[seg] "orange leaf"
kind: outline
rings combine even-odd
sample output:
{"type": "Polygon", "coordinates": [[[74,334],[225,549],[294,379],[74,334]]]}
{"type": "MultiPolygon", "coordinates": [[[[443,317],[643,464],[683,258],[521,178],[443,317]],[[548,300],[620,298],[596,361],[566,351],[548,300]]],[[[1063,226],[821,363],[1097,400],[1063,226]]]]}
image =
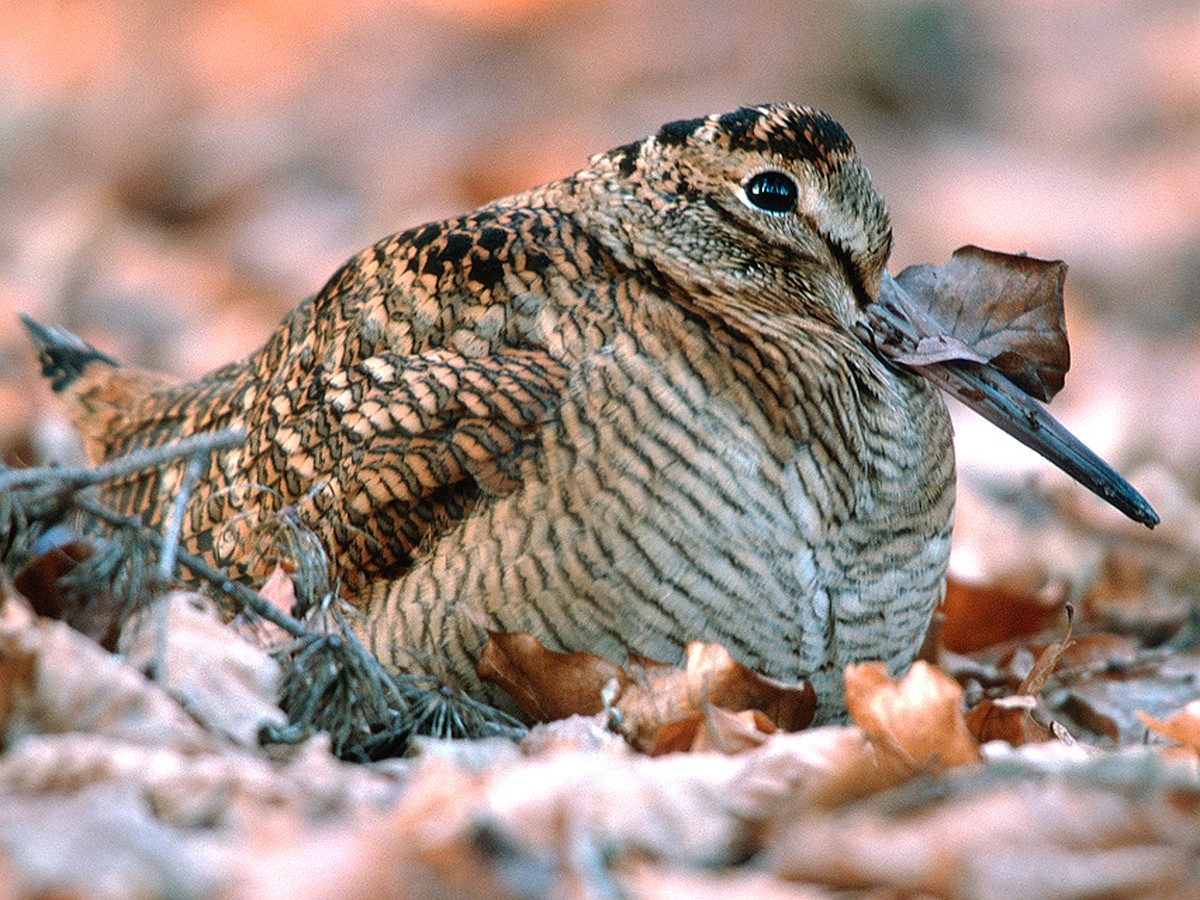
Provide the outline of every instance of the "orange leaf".
{"type": "Polygon", "coordinates": [[[847,707],[852,718],[865,732],[875,748],[881,765],[913,774],[931,769],[940,770],[981,760],[978,744],[966,726],[962,711],[962,689],[954,679],[927,663],[918,660],[901,680],[893,681],[882,663],[872,662],[847,666],[845,673],[847,707]]]}
{"type": "Polygon", "coordinates": [[[549,650],[529,633],[505,633],[488,630],[489,639],[476,670],[481,679],[499,685],[527,715],[542,722],[574,715],[594,715],[604,709],[603,689],[614,682],[618,691],[609,699],[618,718],[621,733],[638,749],[653,754],[687,751],[698,741],[702,747],[732,752],[759,744],[762,737],[776,730],[796,731],[810,724],[815,712],[815,694],[808,683],[786,684],[760,675],[736,662],[721,644],[689,643],[685,669],[641,658],[631,660],[628,670],[587,652],[561,653],[549,650]]]}
{"type": "Polygon", "coordinates": [[[1036,698],[1025,695],[1015,695],[998,699],[984,699],[965,714],[965,722],[969,730],[980,744],[995,740],[1002,740],[1015,747],[1030,743],[1038,743],[1051,740],[1053,736],[1051,732],[1031,717],[1031,711],[1036,704],[1036,698]]]}
{"type": "Polygon", "coordinates": [[[587,716],[595,714],[605,709],[601,691],[614,678],[620,687],[629,679],[622,668],[596,655],[584,652],[562,653],[547,649],[533,636],[526,632],[506,633],[487,629],[489,640],[475,669],[481,680],[496,684],[505,691],[525,714],[538,721],[549,721],[577,714],[587,716]]]}
{"type": "Polygon", "coordinates": [[[945,615],[940,634],[943,645],[955,653],[968,653],[1013,639],[1035,634],[1048,625],[1052,617],[1058,614],[1061,607],[1048,604],[1025,594],[994,585],[975,585],[950,576],[947,580],[946,593],[942,608],[945,615]]]}
{"type": "Polygon", "coordinates": [[[1137,716],[1148,729],[1183,745],[1195,753],[1200,754],[1200,700],[1189,703],[1182,710],[1164,720],[1158,720],[1139,710],[1137,716]]]}

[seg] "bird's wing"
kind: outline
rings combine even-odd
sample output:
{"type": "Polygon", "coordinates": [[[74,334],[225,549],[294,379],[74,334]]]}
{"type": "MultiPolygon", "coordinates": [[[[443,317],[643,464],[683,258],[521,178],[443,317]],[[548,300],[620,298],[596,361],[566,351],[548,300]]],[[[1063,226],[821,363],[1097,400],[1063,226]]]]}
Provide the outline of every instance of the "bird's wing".
{"type": "Polygon", "coordinates": [[[329,373],[317,368],[306,384],[255,406],[245,419],[248,440],[240,459],[221,477],[229,489],[209,494],[208,505],[193,531],[196,549],[211,552],[218,563],[238,567],[239,558],[252,553],[258,533],[283,506],[294,510],[301,520],[323,538],[346,581],[404,572],[422,548],[481,504],[518,486],[536,464],[543,425],[556,414],[569,369],[540,349],[504,349],[475,359],[442,348],[414,355],[376,354],[329,373]],[[270,485],[269,497],[259,488],[270,485]]]}

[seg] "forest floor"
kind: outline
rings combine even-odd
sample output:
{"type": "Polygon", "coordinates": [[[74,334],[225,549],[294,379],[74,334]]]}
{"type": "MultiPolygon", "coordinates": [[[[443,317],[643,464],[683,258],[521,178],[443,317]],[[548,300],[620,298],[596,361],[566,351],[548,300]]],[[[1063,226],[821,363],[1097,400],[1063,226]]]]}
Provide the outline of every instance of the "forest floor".
{"type": "MultiPolygon", "coordinates": [[[[824,106],[847,126],[891,207],[896,236],[893,272],[915,262],[942,263],[963,243],[1065,260],[1073,368],[1052,410],[1146,495],[1163,520],[1153,532],[1128,522],[985,424],[955,410],[960,483],[950,587],[920,662],[899,682],[868,665],[849,672],[850,724],[790,731],[799,722],[696,703],[671,734],[639,739],[616,708],[469,742],[416,738],[408,756],[361,763],[339,758],[337,730],[263,744],[263,723],[286,735],[278,632],[223,626],[202,595],[165,589],[154,578],[162,541],[144,534],[122,546],[144,571],[138,613],[116,628],[111,594],[93,595],[92,620],[67,623],[46,574],[72,565],[30,552],[0,579],[0,896],[363,897],[377,896],[1188,897],[1200,895],[1200,361],[1197,345],[1200,226],[1200,17],[1191,3],[815,3],[755,0],[731,12],[701,4],[520,0],[261,4],[250,0],[29,2],[0,7],[0,459],[12,467],[81,461],[15,315],[67,326],[120,359],[187,378],[254,350],[288,308],[319,287],[345,258],[387,233],[571,172],[592,153],[633,140],[667,121],[777,98],[824,106]]],[[[730,674],[717,649],[700,648],[671,690],[730,674]]],[[[285,572],[264,592],[285,606],[291,583],[285,572]]]]}

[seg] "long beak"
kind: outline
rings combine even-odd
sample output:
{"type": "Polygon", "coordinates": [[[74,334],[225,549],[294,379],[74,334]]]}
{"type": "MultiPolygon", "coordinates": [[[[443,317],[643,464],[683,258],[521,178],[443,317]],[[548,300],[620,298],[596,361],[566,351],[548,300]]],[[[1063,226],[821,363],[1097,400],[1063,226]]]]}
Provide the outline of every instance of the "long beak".
{"type": "MultiPolygon", "coordinates": [[[[898,361],[906,368],[924,377],[1009,434],[1044,457],[1100,497],[1131,518],[1151,528],[1158,524],[1159,517],[1144,497],[1110,466],[1089,449],[1063,426],[1036,400],[1023,391],[1004,375],[984,362],[960,357],[917,364],[912,361],[898,361]]],[[[900,299],[901,311],[905,323],[890,314],[887,319],[888,326],[912,335],[928,334],[933,326],[905,292],[890,276],[885,276],[885,292],[900,299]]]]}
{"type": "Polygon", "coordinates": [[[956,360],[911,368],[1010,435],[1037,452],[1087,488],[1129,517],[1152,528],[1159,523],[1159,517],[1144,497],[1119,474],[1063,426],[1038,402],[1023,392],[1002,374],[979,363],[956,360]]]}

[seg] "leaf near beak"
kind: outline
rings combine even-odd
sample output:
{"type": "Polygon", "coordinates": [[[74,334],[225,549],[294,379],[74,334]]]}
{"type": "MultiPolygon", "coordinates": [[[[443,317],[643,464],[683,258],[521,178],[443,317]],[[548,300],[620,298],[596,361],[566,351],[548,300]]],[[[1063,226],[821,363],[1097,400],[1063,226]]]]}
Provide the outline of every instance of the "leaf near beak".
{"type": "Polygon", "coordinates": [[[1046,403],[1061,389],[1070,361],[1064,316],[1062,293],[1067,264],[989,250],[970,245],[957,249],[945,265],[923,264],[907,267],[890,286],[886,278],[878,300],[867,307],[869,337],[878,350],[896,363],[912,366],[925,366],[960,359],[986,364],[997,370],[1028,394],[1046,403]]]}

